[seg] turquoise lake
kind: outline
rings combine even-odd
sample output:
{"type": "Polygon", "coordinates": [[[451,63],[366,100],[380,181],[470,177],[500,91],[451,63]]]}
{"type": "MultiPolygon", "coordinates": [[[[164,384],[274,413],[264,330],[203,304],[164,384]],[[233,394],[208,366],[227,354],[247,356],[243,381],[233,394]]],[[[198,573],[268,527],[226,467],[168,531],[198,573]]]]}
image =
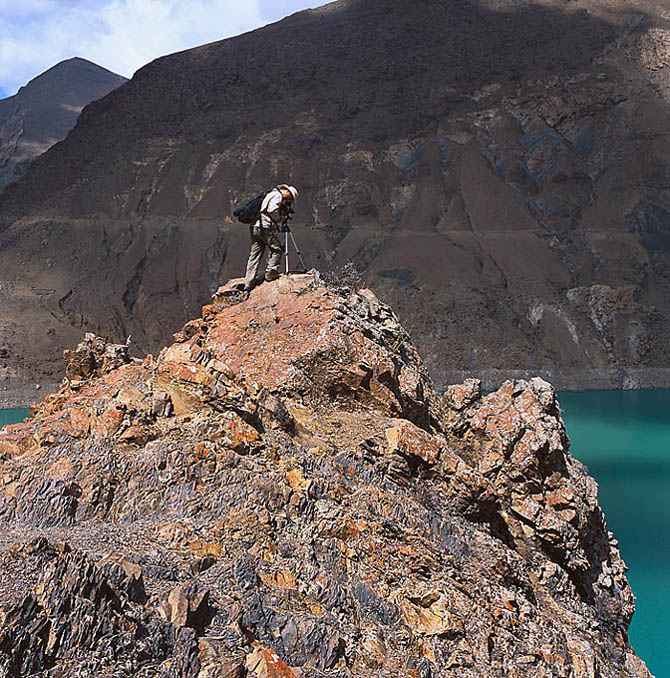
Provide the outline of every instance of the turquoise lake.
{"type": "Polygon", "coordinates": [[[670,390],[657,391],[614,391],[573,393],[561,392],[559,396],[573,455],[586,464],[599,485],[599,502],[605,513],[608,527],[619,541],[622,555],[629,568],[628,579],[637,599],[636,610],[630,630],[630,643],[657,678],[670,678],[670,656],[668,652],[670,589],[668,578],[670,561],[670,390]]]}
{"type": "MultiPolygon", "coordinates": [[[[667,639],[669,631],[670,587],[668,579],[670,560],[670,390],[664,391],[643,391],[561,392],[558,397],[562,407],[573,454],[588,466],[591,474],[598,482],[600,503],[606,514],[607,525],[619,541],[622,554],[629,568],[628,579],[637,598],[637,608],[630,630],[630,642],[657,678],[670,678],[670,658],[667,651],[667,639]]],[[[0,410],[0,426],[20,421],[28,414],[27,410],[0,410]]]]}
{"type": "Polygon", "coordinates": [[[0,410],[0,428],[7,424],[11,424],[21,422],[29,413],[27,409],[10,409],[6,410],[0,410]]]}

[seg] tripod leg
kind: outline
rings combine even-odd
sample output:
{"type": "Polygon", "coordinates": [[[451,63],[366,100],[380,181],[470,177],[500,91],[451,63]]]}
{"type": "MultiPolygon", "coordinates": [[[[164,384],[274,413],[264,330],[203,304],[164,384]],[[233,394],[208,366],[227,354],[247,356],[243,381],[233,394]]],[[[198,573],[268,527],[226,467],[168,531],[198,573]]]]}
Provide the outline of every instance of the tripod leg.
{"type": "Polygon", "coordinates": [[[285,273],[288,274],[289,272],[289,252],[288,233],[285,233],[284,245],[285,245],[284,249],[285,255],[285,273]]]}
{"type": "MultiPolygon", "coordinates": [[[[295,239],[292,232],[288,231],[286,236],[290,235],[293,245],[295,249],[304,273],[307,271],[307,268],[299,248],[295,239]]],[[[288,250],[288,243],[287,248],[288,250]]]]}

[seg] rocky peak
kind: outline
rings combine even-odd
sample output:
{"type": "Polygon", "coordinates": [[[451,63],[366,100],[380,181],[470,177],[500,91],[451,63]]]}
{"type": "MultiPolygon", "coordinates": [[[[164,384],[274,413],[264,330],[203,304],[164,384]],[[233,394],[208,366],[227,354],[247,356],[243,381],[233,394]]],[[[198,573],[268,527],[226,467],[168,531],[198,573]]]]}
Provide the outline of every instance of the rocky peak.
{"type": "Polygon", "coordinates": [[[123,350],[90,336],[68,358],[69,375],[58,392],[35,407],[31,420],[0,431],[0,522],[3,526],[0,601],[4,618],[0,662],[9,676],[50,669],[52,675],[141,675],[197,677],[439,676],[649,676],[626,639],[635,601],[624,576],[625,567],[597,503],[597,484],[571,455],[554,389],[542,379],[506,382],[500,390],[484,395],[479,380],[470,380],[437,394],[409,337],[391,310],[367,290],[334,289],[313,272],[263,284],[245,296],[233,280],[154,358],[127,360],[123,350]],[[110,354],[115,363],[99,368],[110,354]]]}

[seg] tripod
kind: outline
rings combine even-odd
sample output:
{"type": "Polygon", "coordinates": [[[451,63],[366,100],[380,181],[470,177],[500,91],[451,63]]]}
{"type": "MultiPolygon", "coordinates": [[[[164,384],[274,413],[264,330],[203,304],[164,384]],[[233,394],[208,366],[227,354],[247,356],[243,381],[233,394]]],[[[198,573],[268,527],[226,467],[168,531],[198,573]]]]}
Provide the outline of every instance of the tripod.
{"type": "Polygon", "coordinates": [[[303,273],[307,271],[307,268],[303,258],[301,252],[291,231],[287,224],[283,224],[284,242],[285,268],[285,273],[289,274],[290,270],[289,263],[289,237],[291,241],[299,260],[302,270],[296,272],[303,273]]]}

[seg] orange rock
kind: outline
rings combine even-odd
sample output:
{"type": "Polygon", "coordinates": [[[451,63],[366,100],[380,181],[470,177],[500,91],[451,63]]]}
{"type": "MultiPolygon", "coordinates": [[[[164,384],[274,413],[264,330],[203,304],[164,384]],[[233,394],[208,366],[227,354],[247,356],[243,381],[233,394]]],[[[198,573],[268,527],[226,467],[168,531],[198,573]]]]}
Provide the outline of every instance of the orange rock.
{"type": "Polygon", "coordinates": [[[117,407],[113,407],[104,411],[103,414],[96,418],[93,427],[93,434],[101,436],[112,436],[117,433],[121,426],[125,415],[125,410],[117,407]]]}
{"type": "Polygon", "coordinates": [[[569,486],[566,484],[556,490],[547,492],[545,498],[546,504],[557,509],[564,508],[570,508],[574,507],[575,499],[574,493],[569,486]]]}
{"type": "Polygon", "coordinates": [[[120,435],[120,439],[126,442],[139,445],[143,445],[156,438],[157,434],[156,430],[151,426],[133,425],[128,428],[120,435]]]}
{"type": "Polygon", "coordinates": [[[297,579],[295,574],[287,570],[280,570],[267,574],[261,574],[260,577],[262,581],[269,585],[281,588],[293,589],[297,589],[297,579]]]}
{"type": "Polygon", "coordinates": [[[248,451],[254,447],[260,440],[260,436],[257,430],[248,424],[237,415],[233,413],[227,413],[222,423],[224,437],[226,444],[236,451],[248,451]]]}
{"type": "Polygon", "coordinates": [[[401,607],[403,613],[403,617],[409,628],[418,633],[428,636],[438,636],[444,634],[452,634],[463,633],[463,622],[455,616],[449,608],[449,599],[445,593],[438,591],[431,596],[423,596],[421,600],[412,598],[410,602],[405,600],[401,607]]]}
{"type": "Polygon", "coordinates": [[[67,432],[76,437],[84,437],[90,432],[91,426],[91,414],[86,407],[71,407],[68,412],[70,423],[70,430],[67,432]]]}
{"type": "Polygon", "coordinates": [[[289,667],[277,654],[264,648],[259,647],[247,657],[246,666],[251,675],[257,678],[297,678],[295,673],[289,667]]]}
{"type": "Polygon", "coordinates": [[[438,459],[443,446],[440,440],[406,420],[400,420],[397,425],[385,431],[388,444],[389,453],[397,452],[406,456],[415,457],[419,458],[428,463],[435,463],[438,459]]]}
{"type": "Polygon", "coordinates": [[[304,491],[310,486],[310,482],[304,478],[302,472],[299,468],[295,468],[290,471],[286,474],[286,479],[289,484],[292,488],[297,490],[304,491]]]}

